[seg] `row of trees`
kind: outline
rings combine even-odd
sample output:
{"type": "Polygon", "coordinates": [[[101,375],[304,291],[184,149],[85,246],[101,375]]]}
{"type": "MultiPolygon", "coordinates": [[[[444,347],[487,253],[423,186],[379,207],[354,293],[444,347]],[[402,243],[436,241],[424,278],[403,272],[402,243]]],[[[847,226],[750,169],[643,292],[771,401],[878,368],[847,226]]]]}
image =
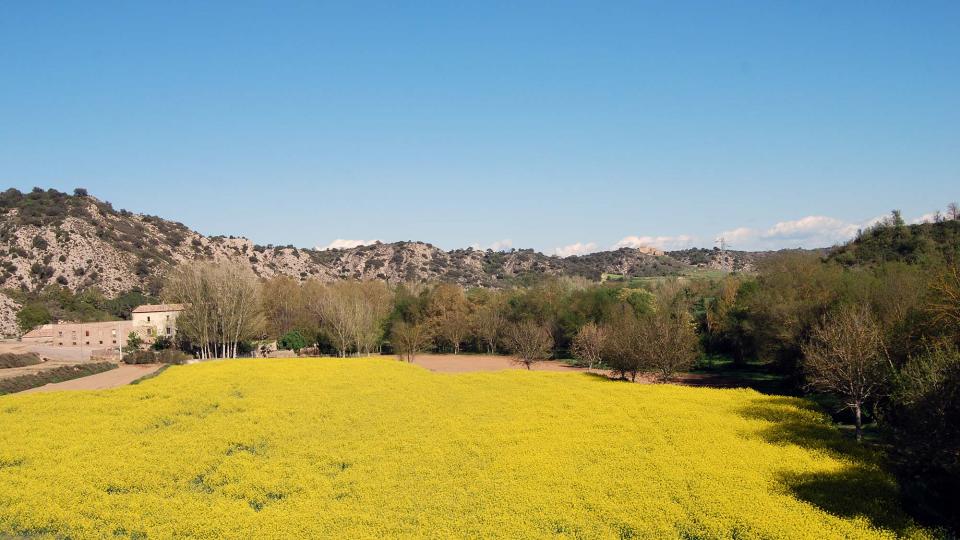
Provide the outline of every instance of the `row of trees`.
{"type": "Polygon", "coordinates": [[[691,366],[701,349],[711,355],[727,355],[740,365],[760,361],[780,374],[792,390],[830,393],[850,412],[859,440],[864,422],[876,421],[889,438],[891,453],[907,492],[915,488],[917,505],[949,522],[939,495],[960,487],[960,224],[955,219],[909,226],[896,215],[825,258],[820,252],[782,252],[759,261],[756,274],[733,274],[717,279],[672,279],[602,285],[572,278],[551,278],[523,287],[501,290],[463,288],[452,284],[390,286],[380,282],[304,282],[285,276],[260,281],[245,268],[226,265],[183,265],[167,279],[166,299],[191,305],[178,322],[180,333],[202,357],[235,356],[245,340],[276,339],[284,346],[343,356],[387,351],[411,361],[420,351],[510,353],[528,366],[539,359],[575,357],[591,368],[601,365],[628,379],[646,371],[664,379],[691,366]]]}
{"type": "Polygon", "coordinates": [[[229,263],[198,263],[182,265],[167,276],[164,299],[189,305],[177,321],[183,348],[195,351],[201,358],[234,357],[252,340],[277,340],[281,347],[343,356],[376,353],[386,350],[410,361],[420,352],[431,350],[458,354],[464,351],[511,354],[527,366],[545,358],[574,356],[592,368],[601,363],[622,376],[635,379],[639,372],[654,371],[664,378],[690,365],[696,356],[697,339],[689,302],[680,287],[661,286],[652,290],[596,285],[581,279],[556,278],[528,287],[505,290],[467,289],[451,284],[390,286],[381,282],[342,281],[325,284],[316,280],[300,281],[285,275],[260,281],[246,267],[229,263]]]}

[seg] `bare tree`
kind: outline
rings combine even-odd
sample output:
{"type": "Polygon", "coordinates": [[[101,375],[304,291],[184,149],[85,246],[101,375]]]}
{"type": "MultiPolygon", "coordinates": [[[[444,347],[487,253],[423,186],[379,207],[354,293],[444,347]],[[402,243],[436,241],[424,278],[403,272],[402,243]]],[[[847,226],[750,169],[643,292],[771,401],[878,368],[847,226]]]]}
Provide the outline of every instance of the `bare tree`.
{"type": "Polygon", "coordinates": [[[338,351],[339,356],[344,357],[351,351],[359,355],[372,353],[378,348],[383,337],[385,321],[391,309],[392,297],[390,289],[382,282],[368,282],[345,281],[324,285],[315,282],[304,285],[304,310],[315,319],[320,330],[338,351]]]}
{"type": "Polygon", "coordinates": [[[462,344],[470,332],[470,319],[469,306],[462,288],[453,284],[440,284],[431,293],[428,308],[429,317],[437,337],[451,346],[454,354],[458,354],[462,344]]]}
{"type": "Polygon", "coordinates": [[[413,362],[417,354],[425,350],[432,339],[432,335],[428,326],[424,323],[408,323],[405,321],[399,321],[392,326],[391,333],[391,344],[398,357],[408,362],[413,362]]]}
{"type": "Polygon", "coordinates": [[[605,362],[615,374],[619,374],[620,378],[635,381],[638,373],[644,369],[644,348],[648,346],[643,328],[633,308],[627,305],[621,305],[619,310],[614,314],[609,324],[605,327],[607,336],[603,343],[603,348],[602,352],[605,362]]]}
{"type": "Polygon", "coordinates": [[[472,326],[474,334],[485,347],[489,354],[494,354],[506,324],[506,320],[504,315],[502,302],[499,297],[493,297],[483,304],[478,306],[474,311],[472,317],[472,326]]]}
{"type": "Polygon", "coordinates": [[[875,399],[891,373],[885,356],[881,329],[865,305],[842,306],[838,311],[825,316],[813,330],[810,340],[803,348],[805,358],[803,364],[810,387],[837,395],[844,400],[845,406],[854,412],[857,441],[862,440],[862,410],[869,401],[875,399]]]}
{"type": "Polygon", "coordinates": [[[168,301],[182,303],[188,306],[177,318],[177,331],[180,336],[185,338],[198,347],[201,360],[214,357],[211,346],[214,336],[213,329],[214,309],[211,285],[204,265],[200,263],[186,263],[178,266],[167,275],[163,289],[163,295],[168,301]]]}
{"type": "Polygon", "coordinates": [[[660,380],[667,380],[678,372],[688,369],[694,364],[698,353],[698,342],[693,319],[684,305],[671,302],[667,304],[661,303],[656,312],[645,315],[640,319],[641,334],[641,367],[654,371],[660,380]]]}
{"type": "Polygon", "coordinates": [[[960,336],[960,264],[947,264],[934,276],[930,287],[931,293],[928,305],[928,309],[936,322],[953,331],[955,336],[960,336]]]}
{"type": "Polygon", "coordinates": [[[517,362],[524,364],[528,370],[536,361],[546,359],[550,357],[554,341],[550,331],[543,325],[531,320],[525,320],[510,326],[507,332],[507,336],[509,347],[517,362]]]}
{"type": "Polygon", "coordinates": [[[392,308],[393,295],[389,287],[381,281],[365,281],[356,283],[352,301],[353,314],[351,332],[356,350],[358,355],[370,354],[378,350],[384,335],[386,321],[392,308]]]}
{"type": "Polygon", "coordinates": [[[214,288],[219,294],[215,302],[219,321],[221,341],[221,356],[236,358],[240,342],[261,335],[264,324],[262,312],[261,284],[256,276],[248,266],[232,263],[223,263],[216,265],[213,274],[214,288]]]}
{"type": "Polygon", "coordinates": [[[304,296],[299,281],[289,276],[278,276],[263,282],[263,309],[266,321],[266,331],[272,338],[278,338],[302,325],[304,317],[304,308],[303,304],[304,296]]]}
{"type": "Polygon", "coordinates": [[[249,267],[229,262],[200,262],[181,264],[168,275],[163,294],[168,301],[187,304],[177,321],[178,331],[198,347],[202,358],[221,357],[237,357],[239,343],[260,335],[264,324],[261,299],[261,284],[249,267]]]}
{"type": "Polygon", "coordinates": [[[581,327],[573,338],[572,347],[572,352],[575,358],[587,363],[588,370],[592,370],[594,365],[601,362],[603,354],[603,350],[607,336],[607,330],[593,322],[590,322],[581,327]]]}
{"type": "Polygon", "coordinates": [[[960,206],[955,202],[950,202],[947,207],[947,215],[950,220],[960,220],[960,206]]]}
{"type": "Polygon", "coordinates": [[[676,373],[690,367],[696,359],[698,343],[694,325],[684,302],[678,300],[672,292],[667,291],[657,296],[653,312],[637,315],[629,305],[622,305],[620,310],[614,317],[608,327],[603,349],[604,359],[614,372],[635,381],[638,372],[655,372],[660,380],[667,380],[676,373]]]}

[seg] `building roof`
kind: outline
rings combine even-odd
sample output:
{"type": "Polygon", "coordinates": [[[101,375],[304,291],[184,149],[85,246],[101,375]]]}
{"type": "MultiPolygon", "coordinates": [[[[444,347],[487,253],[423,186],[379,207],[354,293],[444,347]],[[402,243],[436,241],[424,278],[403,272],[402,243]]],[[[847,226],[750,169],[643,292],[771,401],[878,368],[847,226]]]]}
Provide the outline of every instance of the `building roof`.
{"type": "Polygon", "coordinates": [[[132,310],[132,313],[148,313],[172,311],[183,311],[185,306],[182,304],[155,304],[151,305],[142,305],[137,307],[132,310]]]}
{"type": "Polygon", "coordinates": [[[53,337],[53,330],[52,325],[48,324],[44,324],[33,329],[26,333],[21,336],[23,338],[30,338],[53,337]]]}

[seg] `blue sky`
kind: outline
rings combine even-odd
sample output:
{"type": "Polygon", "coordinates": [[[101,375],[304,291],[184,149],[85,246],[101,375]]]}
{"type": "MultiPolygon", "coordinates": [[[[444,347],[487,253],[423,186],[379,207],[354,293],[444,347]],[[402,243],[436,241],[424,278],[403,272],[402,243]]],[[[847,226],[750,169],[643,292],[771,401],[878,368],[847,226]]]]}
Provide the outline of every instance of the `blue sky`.
{"type": "Polygon", "coordinates": [[[438,3],[294,2],[8,2],[0,6],[0,185],[27,189],[37,186],[71,190],[79,185],[118,207],[175,219],[206,234],[240,234],[260,243],[323,246],[339,240],[424,240],[443,247],[529,247],[563,255],[621,245],[708,246],[723,233],[735,248],[812,247],[841,240],[865,222],[896,207],[915,220],[960,196],[960,2],[450,2],[438,3]]]}

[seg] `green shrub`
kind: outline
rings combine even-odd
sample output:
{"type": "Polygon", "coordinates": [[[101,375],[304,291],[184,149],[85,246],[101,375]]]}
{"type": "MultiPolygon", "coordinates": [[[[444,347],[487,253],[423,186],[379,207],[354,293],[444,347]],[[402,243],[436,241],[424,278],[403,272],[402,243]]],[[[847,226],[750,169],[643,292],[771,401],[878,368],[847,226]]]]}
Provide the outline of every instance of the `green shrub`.
{"type": "Polygon", "coordinates": [[[179,365],[184,364],[192,358],[190,355],[178,350],[172,349],[167,349],[155,353],[156,356],[159,363],[179,365]]]}
{"type": "Polygon", "coordinates": [[[166,336],[158,336],[155,340],[151,346],[152,350],[157,351],[161,351],[169,349],[173,347],[173,344],[171,338],[166,336]]]}
{"type": "Polygon", "coordinates": [[[148,364],[155,363],[154,353],[151,351],[134,350],[123,355],[123,362],[127,364],[148,364]]]}
{"type": "Polygon", "coordinates": [[[191,356],[181,351],[173,349],[166,349],[158,351],[135,351],[125,354],[122,361],[127,364],[152,364],[156,363],[167,364],[183,364],[190,360],[191,356]]]}
{"type": "Polygon", "coordinates": [[[23,306],[16,315],[17,322],[20,329],[24,332],[26,332],[38,326],[51,322],[51,315],[47,307],[40,303],[31,303],[23,306]]]}
{"type": "Polygon", "coordinates": [[[278,341],[278,347],[282,349],[298,351],[308,345],[307,340],[299,330],[293,330],[282,336],[278,341]]]}
{"type": "Polygon", "coordinates": [[[142,344],[143,340],[138,334],[134,332],[130,332],[128,336],[127,343],[127,348],[132,351],[138,350],[142,344]]]}

